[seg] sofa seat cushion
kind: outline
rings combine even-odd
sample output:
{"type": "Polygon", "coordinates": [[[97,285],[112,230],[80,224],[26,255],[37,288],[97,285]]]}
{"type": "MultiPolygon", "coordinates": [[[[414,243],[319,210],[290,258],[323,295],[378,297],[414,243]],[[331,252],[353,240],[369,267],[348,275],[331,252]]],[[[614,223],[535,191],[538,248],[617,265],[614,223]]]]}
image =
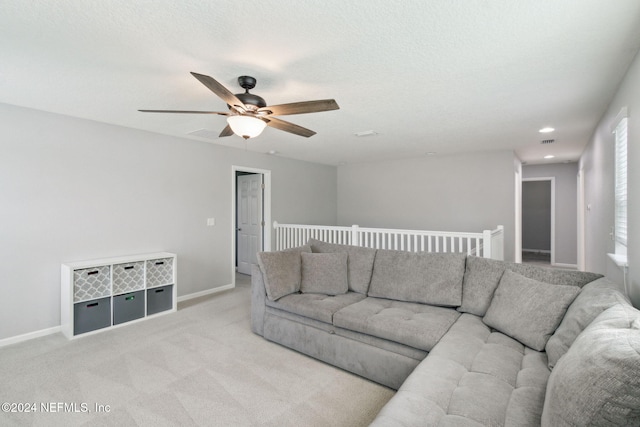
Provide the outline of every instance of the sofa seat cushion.
{"type": "Polygon", "coordinates": [[[266,300],[267,306],[279,309],[327,323],[332,324],[334,313],[343,308],[359,301],[366,297],[362,294],[354,292],[347,292],[349,293],[336,295],[310,294],[304,294],[298,293],[285,296],[276,301],[266,300]]]}
{"type": "Polygon", "coordinates": [[[381,298],[443,306],[460,306],[462,299],[462,285],[465,269],[466,255],[461,253],[433,253],[421,252],[417,253],[402,251],[379,249],[376,255],[368,296],[381,298]]]}
{"type": "Polygon", "coordinates": [[[449,329],[460,315],[455,309],[420,304],[369,297],[361,301],[341,309],[334,314],[333,321],[335,326],[404,344],[427,352],[431,350],[434,346],[449,329]]]}
{"type": "Polygon", "coordinates": [[[526,347],[517,341],[499,332],[492,332],[478,316],[463,314],[433,349],[424,361],[420,363],[374,421],[372,426],[422,426],[426,425],[443,426],[539,426],[545,397],[545,391],[550,372],[547,366],[546,354],[526,347]]]}

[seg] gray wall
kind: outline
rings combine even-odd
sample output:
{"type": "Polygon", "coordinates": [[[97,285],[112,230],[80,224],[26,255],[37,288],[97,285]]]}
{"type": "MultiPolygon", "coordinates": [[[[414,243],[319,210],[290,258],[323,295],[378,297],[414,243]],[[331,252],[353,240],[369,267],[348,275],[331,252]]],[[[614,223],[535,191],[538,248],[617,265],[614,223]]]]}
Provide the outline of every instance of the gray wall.
{"type": "Polygon", "coordinates": [[[640,225],[638,221],[640,217],[640,55],[636,57],[608,108],[603,116],[581,158],[580,167],[585,175],[585,202],[592,207],[586,213],[586,269],[605,274],[614,280],[622,282],[623,278],[621,270],[610,261],[606,254],[614,251],[614,244],[609,235],[614,223],[614,197],[613,193],[614,177],[614,140],[611,129],[617,114],[623,107],[627,107],[629,112],[628,125],[628,213],[629,222],[628,235],[628,259],[629,265],[628,280],[635,305],[640,308],[640,225]]]}
{"type": "Polygon", "coordinates": [[[231,227],[232,165],[272,170],[272,218],[281,222],[332,224],[336,223],[336,168],[286,159],[190,140],[166,136],[0,104],[0,120],[2,132],[0,163],[0,276],[3,291],[0,300],[0,339],[54,327],[60,324],[60,264],[69,261],[160,251],[178,253],[178,295],[182,296],[212,289],[232,283],[231,227]],[[216,225],[208,228],[205,220],[215,216],[216,225]]]}
{"type": "MultiPolygon", "coordinates": [[[[523,165],[523,179],[545,177],[555,177],[555,262],[559,264],[568,264],[573,265],[577,264],[577,185],[578,163],[561,164],[523,165]]],[[[523,241],[523,249],[527,247],[523,241]]]]}
{"type": "Polygon", "coordinates": [[[514,156],[510,150],[497,152],[473,153],[448,156],[434,156],[377,163],[366,163],[338,166],[338,224],[343,225],[357,224],[366,227],[370,227],[477,232],[486,229],[494,229],[498,225],[505,225],[505,259],[514,260],[515,195],[514,156]]]}
{"type": "Polygon", "coordinates": [[[529,181],[522,184],[522,244],[523,250],[530,250],[551,251],[551,181],[529,181]]]}

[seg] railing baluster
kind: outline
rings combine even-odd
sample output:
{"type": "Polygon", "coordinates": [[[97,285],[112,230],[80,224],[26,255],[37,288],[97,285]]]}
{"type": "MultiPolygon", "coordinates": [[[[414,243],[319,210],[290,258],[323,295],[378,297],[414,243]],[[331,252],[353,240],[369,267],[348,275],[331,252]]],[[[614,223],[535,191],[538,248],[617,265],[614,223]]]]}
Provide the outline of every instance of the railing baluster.
{"type": "Polygon", "coordinates": [[[355,225],[351,227],[339,227],[289,224],[279,224],[274,221],[276,251],[306,244],[309,239],[317,239],[331,243],[353,245],[378,249],[404,250],[414,252],[424,251],[431,252],[454,252],[490,258],[502,259],[504,252],[504,227],[499,226],[494,230],[485,230],[481,233],[445,232],[433,232],[417,230],[404,230],[361,228],[355,225]]]}

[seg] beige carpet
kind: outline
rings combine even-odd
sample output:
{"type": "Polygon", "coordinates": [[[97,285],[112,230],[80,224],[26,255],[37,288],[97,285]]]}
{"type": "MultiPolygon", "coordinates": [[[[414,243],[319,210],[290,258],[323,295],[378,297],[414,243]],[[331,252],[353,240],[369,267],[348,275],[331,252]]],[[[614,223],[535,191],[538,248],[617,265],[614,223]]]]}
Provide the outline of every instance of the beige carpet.
{"type": "Polygon", "coordinates": [[[394,391],[265,340],[250,331],[250,288],[246,280],[233,290],[179,304],[178,312],[71,341],[57,334],[6,347],[0,349],[0,402],[30,404],[31,413],[0,413],[0,426],[72,426],[76,425],[161,426],[364,426],[369,424],[383,405],[392,397],[394,391]]]}

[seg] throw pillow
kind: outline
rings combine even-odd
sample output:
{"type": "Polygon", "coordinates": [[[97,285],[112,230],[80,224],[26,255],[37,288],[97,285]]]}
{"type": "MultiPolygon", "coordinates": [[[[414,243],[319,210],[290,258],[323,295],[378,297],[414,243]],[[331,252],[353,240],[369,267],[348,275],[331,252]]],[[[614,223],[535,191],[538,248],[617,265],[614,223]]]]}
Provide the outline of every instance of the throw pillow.
{"type": "Polygon", "coordinates": [[[370,248],[347,245],[329,243],[314,239],[310,239],[307,243],[311,248],[314,253],[325,253],[346,252],[348,255],[348,282],[350,290],[356,292],[363,294],[367,293],[371,279],[373,269],[374,259],[376,255],[376,250],[370,248]]]}
{"type": "Polygon", "coordinates": [[[546,344],[545,350],[547,354],[549,368],[553,369],[557,362],[568,350],[578,335],[601,313],[610,307],[618,303],[629,302],[622,286],[605,278],[601,278],[584,286],[581,292],[568,309],[562,321],[553,335],[546,344]]]}
{"type": "Polygon", "coordinates": [[[301,269],[301,251],[279,251],[277,252],[261,252],[257,254],[258,262],[263,274],[265,288],[267,296],[270,300],[274,301],[282,297],[300,291],[301,269]]]}
{"type": "Polygon", "coordinates": [[[540,266],[501,261],[478,257],[468,256],[463,285],[463,292],[462,303],[458,311],[484,316],[491,302],[493,294],[505,269],[511,270],[528,278],[555,285],[583,286],[603,276],[599,274],[579,271],[545,268],[540,266]]]}
{"type": "Polygon", "coordinates": [[[462,298],[462,283],[465,266],[466,255],[461,253],[431,253],[423,252],[415,253],[403,251],[387,250],[378,250],[376,255],[371,283],[368,296],[411,302],[415,302],[441,306],[459,306],[462,298]]]}
{"type": "Polygon", "coordinates": [[[486,314],[483,319],[485,324],[519,341],[525,345],[538,351],[544,350],[546,343],[560,323],[568,307],[581,290],[578,286],[554,285],[527,278],[509,270],[505,270],[486,314]]]}
{"type": "Polygon", "coordinates": [[[614,305],[601,313],[576,339],[567,352],[558,362],[549,377],[542,417],[542,426],[564,427],[569,426],[640,426],[640,312],[627,303],[614,305]]]}
{"type": "Polygon", "coordinates": [[[347,268],[348,254],[337,252],[335,253],[301,253],[302,269],[301,285],[300,290],[303,293],[318,293],[328,295],[334,295],[343,294],[348,291],[347,268]]]}

